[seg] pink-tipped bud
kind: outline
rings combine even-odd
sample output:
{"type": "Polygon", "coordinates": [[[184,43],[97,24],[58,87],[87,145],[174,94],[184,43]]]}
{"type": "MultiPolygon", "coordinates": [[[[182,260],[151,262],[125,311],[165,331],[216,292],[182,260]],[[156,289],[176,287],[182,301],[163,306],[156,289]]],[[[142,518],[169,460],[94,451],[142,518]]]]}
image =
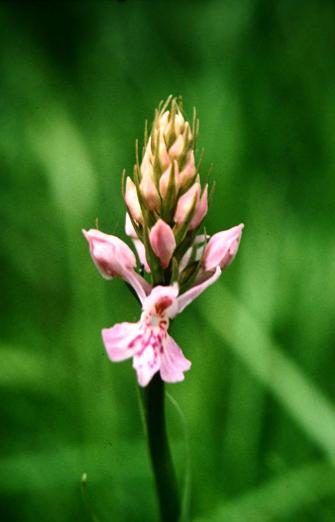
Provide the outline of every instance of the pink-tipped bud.
{"type": "Polygon", "coordinates": [[[214,269],[219,266],[222,270],[230,264],[236,255],[239,245],[244,225],[240,224],[227,230],[216,233],[210,239],[205,248],[202,259],[202,265],[205,271],[209,271],[214,269]]]}
{"type": "Polygon", "coordinates": [[[193,230],[198,227],[201,222],[207,213],[208,209],[208,185],[206,185],[202,195],[199,202],[197,206],[193,217],[190,223],[189,228],[191,230],[193,230]]]}
{"type": "MultiPolygon", "coordinates": [[[[169,187],[170,182],[171,184],[171,173],[172,165],[170,165],[162,175],[159,182],[159,187],[162,198],[165,198],[167,194],[169,187]]],[[[177,185],[178,173],[178,163],[175,161],[173,166],[174,170],[174,179],[173,181],[175,185],[177,185]]]]}
{"type": "Polygon", "coordinates": [[[125,201],[128,209],[132,216],[135,221],[139,223],[143,223],[143,217],[140,205],[138,198],[136,186],[129,176],[126,181],[125,201]]]}
{"type": "Polygon", "coordinates": [[[174,216],[174,221],[178,224],[184,223],[190,212],[193,206],[198,204],[200,195],[200,184],[197,180],[186,193],[179,198],[174,216]]]}
{"type": "Polygon", "coordinates": [[[183,132],[184,128],[185,122],[184,118],[180,112],[177,112],[175,115],[175,121],[174,119],[175,128],[175,132],[177,135],[183,132]]]}
{"type": "Polygon", "coordinates": [[[153,227],[150,232],[149,236],[150,242],[152,249],[155,254],[160,260],[161,264],[163,268],[167,268],[169,264],[176,246],[175,238],[172,230],[168,224],[161,219],[159,219],[153,227]]]}
{"type": "Polygon", "coordinates": [[[147,205],[150,210],[157,210],[160,208],[161,202],[154,180],[154,175],[153,168],[151,164],[147,164],[145,169],[141,169],[142,179],[140,183],[140,189],[144,199],[147,205]]]}
{"type": "Polygon", "coordinates": [[[178,159],[179,157],[182,153],[184,148],[184,139],[182,135],[180,134],[179,134],[176,140],[170,148],[169,150],[169,154],[171,158],[173,158],[178,159]]]}
{"type": "Polygon", "coordinates": [[[88,231],[84,230],[82,232],[89,243],[90,253],[95,264],[102,276],[107,279],[115,277],[122,277],[125,271],[132,270],[136,267],[136,259],[134,254],[128,246],[121,240],[117,237],[100,232],[99,230],[92,229],[88,231]]]}
{"type": "Polygon", "coordinates": [[[142,159],[141,166],[140,168],[141,172],[145,172],[151,165],[153,160],[153,156],[151,150],[151,138],[149,138],[148,144],[142,159]]]}
{"type": "Polygon", "coordinates": [[[196,169],[194,155],[194,150],[190,150],[187,156],[187,159],[185,163],[183,168],[179,174],[179,185],[182,186],[189,182],[194,177],[196,173],[196,169]]]}
{"type": "Polygon", "coordinates": [[[168,124],[169,117],[170,113],[170,111],[165,111],[160,117],[158,120],[158,125],[160,129],[164,131],[166,127],[168,124]]]}
{"type": "Polygon", "coordinates": [[[160,166],[162,171],[166,170],[169,166],[171,162],[170,157],[167,151],[166,145],[164,139],[161,135],[159,143],[159,160],[160,166]]]}

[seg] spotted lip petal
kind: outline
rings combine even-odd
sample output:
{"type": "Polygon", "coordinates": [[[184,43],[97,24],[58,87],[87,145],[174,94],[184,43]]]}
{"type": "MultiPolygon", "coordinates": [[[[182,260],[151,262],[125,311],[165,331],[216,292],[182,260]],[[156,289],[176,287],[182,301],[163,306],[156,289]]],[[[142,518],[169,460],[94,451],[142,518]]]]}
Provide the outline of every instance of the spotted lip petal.
{"type": "Polygon", "coordinates": [[[138,383],[142,386],[146,386],[150,381],[155,373],[159,371],[162,379],[167,382],[177,382],[184,379],[184,374],[191,366],[191,362],[186,359],[181,350],[172,338],[167,333],[170,318],[174,316],[178,311],[177,297],[178,293],[178,285],[171,286],[156,286],[143,303],[143,311],[140,321],[136,323],[120,323],[108,329],[103,329],[102,336],[109,358],[116,362],[133,357],[133,366],[137,373],[138,383]]]}

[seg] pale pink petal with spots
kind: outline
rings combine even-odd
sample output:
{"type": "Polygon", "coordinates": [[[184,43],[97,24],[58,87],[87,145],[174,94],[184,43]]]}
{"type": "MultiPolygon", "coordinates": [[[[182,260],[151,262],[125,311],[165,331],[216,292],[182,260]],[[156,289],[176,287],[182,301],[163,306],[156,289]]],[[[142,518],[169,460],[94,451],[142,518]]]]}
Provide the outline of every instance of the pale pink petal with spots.
{"type": "Polygon", "coordinates": [[[161,356],[160,371],[161,378],[166,382],[176,382],[184,380],[184,372],[190,369],[191,363],[183,354],[182,350],[180,348],[171,336],[167,335],[167,337],[165,345],[164,350],[161,356]]]}
{"type": "Polygon", "coordinates": [[[142,350],[134,355],[133,362],[133,366],[137,373],[137,379],[140,386],[146,386],[149,382],[155,373],[159,370],[160,364],[160,356],[158,352],[158,347],[154,344],[156,343],[145,345],[142,350]]]}
{"type": "Polygon", "coordinates": [[[177,298],[179,290],[178,284],[176,282],[174,285],[168,286],[157,286],[153,288],[150,294],[145,300],[143,304],[143,310],[156,310],[158,314],[159,312],[165,312],[168,318],[173,318],[178,312],[177,298]]]}
{"type": "Polygon", "coordinates": [[[125,322],[117,324],[111,328],[105,329],[102,330],[102,337],[108,356],[114,362],[121,361],[133,356],[138,347],[137,340],[141,338],[140,323],[134,323],[125,322]]]}

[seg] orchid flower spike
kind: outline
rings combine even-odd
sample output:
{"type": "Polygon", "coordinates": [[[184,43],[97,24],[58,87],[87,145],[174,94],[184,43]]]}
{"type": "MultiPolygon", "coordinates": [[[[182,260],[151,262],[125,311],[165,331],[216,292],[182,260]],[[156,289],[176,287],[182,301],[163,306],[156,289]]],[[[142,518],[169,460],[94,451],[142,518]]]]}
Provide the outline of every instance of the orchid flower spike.
{"type": "Polygon", "coordinates": [[[138,258],[129,246],[117,237],[93,229],[82,232],[88,241],[92,260],[105,279],[120,278],[130,286],[137,296],[142,308],[140,319],[135,323],[124,322],[102,330],[102,338],[109,357],[113,362],[132,358],[139,384],[145,387],[157,372],[165,382],[181,381],[191,364],[174,340],[168,333],[169,322],[184,310],[186,306],[217,280],[236,255],[241,239],[243,224],[217,233],[210,237],[202,226],[208,211],[208,185],[202,185],[196,161],[195,146],[197,136],[198,122],[195,116],[192,124],[185,120],[179,99],[170,97],[157,110],[150,134],[145,141],[142,158],[137,155],[133,178],[127,177],[124,184],[123,193],[126,209],[126,233],[133,243],[138,258]]]}

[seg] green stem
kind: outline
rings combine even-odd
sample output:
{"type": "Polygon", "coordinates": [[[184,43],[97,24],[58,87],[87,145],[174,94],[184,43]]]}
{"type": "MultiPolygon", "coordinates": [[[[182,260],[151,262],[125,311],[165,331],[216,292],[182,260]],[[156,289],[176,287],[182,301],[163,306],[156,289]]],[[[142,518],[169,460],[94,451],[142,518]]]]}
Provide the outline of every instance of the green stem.
{"type": "Polygon", "coordinates": [[[169,447],[166,429],[164,384],[159,375],[157,373],[152,380],[142,393],[142,399],[144,407],[144,416],[148,440],[149,449],[159,504],[161,519],[162,522],[178,522],[181,508],[176,477],[169,447]]]}

